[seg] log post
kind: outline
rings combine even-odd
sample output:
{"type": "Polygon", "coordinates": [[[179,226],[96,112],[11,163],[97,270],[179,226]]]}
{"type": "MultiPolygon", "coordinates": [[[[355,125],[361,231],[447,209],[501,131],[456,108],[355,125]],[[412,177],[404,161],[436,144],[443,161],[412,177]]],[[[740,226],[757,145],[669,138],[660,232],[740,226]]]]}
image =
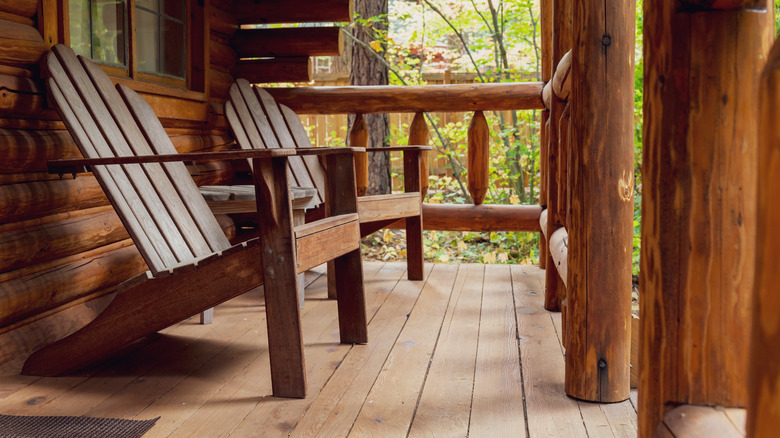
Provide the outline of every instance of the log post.
{"type": "MultiPolygon", "coordinates": [[[[541,44],[541,78],[542,82],[547,82],[551,80],[552,76],[552,52],[551,48],[552,42],[552,0],[540,0],[541,44]]],[[[547,196],[547,164],[548,136],[547,125],[549,118],[549,110],[545,109],[541,111],[540,126],[540,167],[539,204],[546,208],[547,196]]],[[[546,269],[548,258],[549,248],[544,233],[539,233],[539,240],[540,247],[539,254],[539,268],[546,269]]]]}
{"type": "Polygon", "coordinates": [[[776,226],[780,218],[780,169],[780,132],[775,128],[780,114],[780,41],[776,41],[772,49],[761,82],[759,115],[758,186],[756,263],[750,368],[747,427],[747,436],[761,438],[776,436],[780,423],[780,351],[777,347],[780,342],[780,292],[776,276],[780,254],[780,229],[776,226]]]}
{"type": "Polygon", "coordinates": [[[621,0],[606,0],[602,2],[574,2],[573,17],[573,33],[571,114],[573,130],[570,151],[572,158],[568,171],[572,173],[571,200],[571,220],[567,228],[569,235],[567,301],[568,347],[566,353],[565,387],[567,394],[580,399],[602,402],[615,402],[627,399],[630,391],[629,384],[633,199],[633,116],[635,3],[621,0]]]}
{"type": "MultiPolygon", "coordinates": [[[[560,213],[563,200],[560,196],[561,192],[561,186],[565,184],[565,175],[560,173],[561,149],[559,127],[561,116],[566,103],[553,92],[553,80],[549,80],[545,87],[550,89],[550,105],[547,164],[547,207],[548,211],[547,236],[552,236],[555,231],[563,226],[563,218],[560,213]]],[[[553,18],[551,69],[553,75],[557,76],[556,68],[563,56],[571,48],[571,34],[572,26],[571,22],[572,8],[571,0],[553,0],[552,10],[553,18]]],[[[559,311],[566,296],[566,289],[558,274],[549,252],[545,277],[545,309],[552,311],[559,311]]]]}
{"type": "MultiPolygon", "coordinates": [[[[364,196],[367,191],[369,183],[368,166],[368,152],[357,152],[355,155],[355,167],[357,190],[358,196],[364,196]]],[[[368,139],[369,135],[363,114],[357,114],[349,134],[349,146],[358,147],[368,147],[368,139]]]]}
{"type": "MultiPolygon", "coordinates": [[[[410,126],[410,131],[408,141],[408,145],[417,145],[428,146],[429,132],[423,111],[416,113],[410,126]]],[[[429,185],[429,151],[421,151],[420,170],[420,188],[421,198],[425,199],[429,185]]]]}
{"type": "Polygon", "coordinates": [[[645,4],[644,21],[645,84],[641,270],[639,402],[639,436],[652,437],[666,412],[677,404],[716,405],[727,407],[746,406],[747,400],[749,337],[755,257],[756,196],[758,93],[759,76],[772,36],[772,3],[764,2],[764,10],[749,8],[724,11],[680,10],[676,0],[648,0],[645,4]]]}
{"type": "Polygon", "coordinates": [[[468,182],[467,186],[471,196],[475,205],[481,205],[486,195],[489,182],[489,130],[486,120],[482,111],[476,111],[468,128],[468,182]]]}

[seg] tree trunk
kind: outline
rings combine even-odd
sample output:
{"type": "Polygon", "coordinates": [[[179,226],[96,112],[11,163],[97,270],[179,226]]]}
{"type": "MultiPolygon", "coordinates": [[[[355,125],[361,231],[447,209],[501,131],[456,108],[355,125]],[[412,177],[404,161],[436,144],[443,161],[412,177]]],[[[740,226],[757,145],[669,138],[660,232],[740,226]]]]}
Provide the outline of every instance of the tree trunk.
{"type": "MultiPolygon", "coordinates": [[[[388,70],[374,54],[357,44],[353,44],[350,81],[351,85],[388,85],[388,70]]],[[[391,193],[390,159],[389,153],[370,153],[369,158],[369,182],[368,195],[391,193]]],[[[365,119],[369,133],[369,147],[385,147],[389,145],[388,139],[390,134],[389,127],[389,118],[387,114],[366,114],[365,119]]],[[[365,19],[384,14],[385,19],[371,26],[377,30],[387,30],[388,0],[355,0],[355,10],[361,19],[365,19]]],[[[355,37],[360,40],[369,43],[376,38],[363,26],[357,25],[354,30],[355,37]]],[[[351,116],[350,123],[355,118],[351,116]]]]}

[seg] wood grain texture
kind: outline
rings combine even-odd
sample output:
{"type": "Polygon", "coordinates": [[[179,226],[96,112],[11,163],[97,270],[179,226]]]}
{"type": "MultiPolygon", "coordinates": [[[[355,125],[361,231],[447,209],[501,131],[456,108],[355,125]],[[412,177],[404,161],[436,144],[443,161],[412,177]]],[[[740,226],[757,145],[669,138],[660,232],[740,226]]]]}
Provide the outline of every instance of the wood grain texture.
{"type": "Polygon", "coordinates": [[[274,57],[252,60],[248,59],[244,60],[240,60],[234,64],[230,71],[233,76],[237,78],[244,78],[253,83],[303,82],[308,82],[312,80],[312,70],[311,57],[306,56],[274,57]]]}
{"type": "Polygon", "coordinates": [[[248,0],[235,0],[232,5],[232,11],[242,24],[289,23],[338,22],[351,22],[354,14],[354,0],[327,0],[323,1],[301,0],[274,0],[259,2],[248,0]]]}
{"type": "MultiPolygon", "coordinates": [[[[410,125],[409,130],[408,145],[422,145],[427,146],[429,143],[429,131],[424,113],[418,111],[415,115],[410,125]]],[[[429,155],[430,151],[424,151],[421,153],[420,172],[420,180],[421,186],[420,190],[421,195],[421,199],[425,199],[429,185],[429,155]]]]}
{"type": "Polygon", "coordinates": [[[328,26],[324,27],[303,27],[281,28],[247,29],[241,29],[230,39],[230,45],[240,58],[245,58],[301,56],[340,56],[343,50],[343,36],[339,27],[328,26]]]}
{"type": "Polygon", "coordinates": [[[475,205],[481,205],[486,197],[489,181],[489,176],[490,134],[485,117],[482,111],[476,111],[473,116],[468,129],[467,170],[467,186],[470,194],[475,205]]]}
{"type": "Polygon", "coordinates": [[[484,204],[479,206],[467,205],[426,204],[422,206],[424,226],[426,230],[463,231],[527,231],[536,232],[540,231],[539,220],[542,208],[534,205],[488,205],[484,204]]]}
{"type": "Polygon", "coordinates": [[[436,348],[436,353],[431,362],[427,378],[420,397],[414,419],[409,430],[408,437],[433,436],[468,436],[470,416],[480,328],[481,313],[473,310],[482,307],[483,285],[485,274],[485,267],[481,265],[464,265],[459,268],[436,348]]]}
{"type": "Polygon", "coordinates": [[[759,121],[758,175],[756,268],[755,272],[754,305],[752,316],[751,348],[749,370],[747,430],[750,437],[769,437],[777,433],[780,421],[780,353],[774,346],[780,338],[780,301],[774,276],[777,271],[778,250],[777,243],[780,239],[775,225],[780,217],[780,210],[774,196],[778,194],[778,177],[780,169],[780,154],[776,118],[780,111],[780,44],[774,43],[761,79],[759,121]]]}
{"type": "Polygon", "coordinates": [[[538,82],[520,82],[518,83],[506,83],[415,86],[358,86],[275,88],[267,89],[280,103],[288,106],[299,114],[347,114],[364,113],[437,112],[538,109],[543,108],[541,94],[543,84],[538,82]]]}
{"type": "Polygon", "coordinates": [[[743,406],[747,403],[747,361],[754,267],[756,212],[756,154],[758,107],[758,75],[771,41],[771,15],[758,9],[709,12],[678,12],[673,1],[656,1],[645,3],[645,79],[642,241],[640,276],[643,298],[640,314],[641,336],[639,436],[651,437],[664,415],[675,404],[743,406]]]}
{"type": "MultiPolygon", "coordinates": [[[[745,436],[730,420],[723,409],[709,406],[683,405],[671,410],[664,415],[663,421],[658,427],[661,437],[665,433],[664,429],[668,430],[672,436],[679,438],[688,437],[694,438],[698,437],[729,438],[741,438],[745,436]]],[[[655,436],[660,436],[657,430],[655,436]]]]}
{"type": "Polygon", "coordinates": [[[517,336],[517,321],[513,306],[513,284],[511,270],[499,265],[486,265],[477,356],[477,364],[475,372],[472,405],[472,420],[469,425],[469,435],[474,436],[512,436],[525,429],[524,399],[520,357],[517,336]]]}
{"type": "Polygon", "coordinates": [[[435,265],[428,281],[425,285],[413,310],[395,342],[394,347],[385,362],[385,366],[376,378],[363,406],[355,420],[349,436],[386,435],[402,435],[407,433],[414,414],[416,403],[406,401],[416,400],[424,382],[429,358],[436,345],[440,327],[448,306],[449,292],[457,276],[457,266],[449,265],[435,265]]]}
{"type": "Polygon", "coordinates": [[[29,68],[33,64],[38,63],[42,58],[47,48],[39,31],[34,27],[11,21],[0,19],[0,63],[6,65],[25,68],[29,68]]]}
{"type": "Polygon", "coordinates": [[[604,402],[622,401],[629,397],[629,386],[632,222],[633,218],[633,107],[634,4],[613,0],[598,4],[575,2],[573,14],[572,95],[572,123],[575,128],[571,140],[572,164],[567,170],[572,176],[572,191],[571,220],[566,222],[569,238],[567,296],[567,316],[566,393],[581,399],[604,402]]]}
{"type": "MultiPolygon", "coordinates": [[[[350,129],[348,138],[350,146],[369,147],[369,132],[363,114],[359,113],[355,115],[355,119],[350,129]]],[[[362,152],[355,155],[355,166],[357,190],[358,196],[364,196],[367,192],[369,184],[369,177],[368,152],[362,152]]]]}

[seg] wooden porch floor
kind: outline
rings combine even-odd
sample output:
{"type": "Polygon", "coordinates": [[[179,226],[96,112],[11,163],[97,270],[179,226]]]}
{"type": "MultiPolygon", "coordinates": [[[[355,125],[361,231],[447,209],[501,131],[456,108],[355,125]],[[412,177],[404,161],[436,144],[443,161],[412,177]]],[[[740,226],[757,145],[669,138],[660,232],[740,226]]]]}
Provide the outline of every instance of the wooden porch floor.
{"type": "Polygon", "coordinates": [[[213,325],[202,326],[193,318],[169,328],[135,351],[78,375],[55,378],[37,378],[17,375],[20,364],[5,367],[0,385],[0,414],[29,415],[67,415],[145,419],[161,417],[145,437],[180,436],[216,437],[299,436],[341,437],[345,436],[600,437],[636,437],[635,393],[624,403],[602,405],[576,401],[563,394],[564,364],[560,339],[560,315],[543,310],[543,272],[534,266],[426,264],[426,281],[407,282],[404,263],[364,263],[369,321],[369,345],[339,345],[335,301],[326,300],[326,278],[319,272],[307,273],[306,303],[303,313],[309,395],[304,401],[271,397],[264,311],[260,289],[218,306],[213,325]]]}

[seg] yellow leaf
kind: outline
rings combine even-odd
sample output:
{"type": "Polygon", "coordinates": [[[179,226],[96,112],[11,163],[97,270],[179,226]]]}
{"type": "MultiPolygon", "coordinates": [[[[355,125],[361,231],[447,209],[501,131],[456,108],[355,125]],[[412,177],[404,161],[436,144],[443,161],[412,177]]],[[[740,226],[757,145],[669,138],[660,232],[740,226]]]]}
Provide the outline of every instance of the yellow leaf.
{"type": "Polygon", "coordinates": [[[445,263],[449,261],[449,255],[445,253],[445,254],[440,255],[438,259],[441,262],[445,263]]]}
{"type": "Polygon", "coordinates": [[[380,41],[378,40],[374,40],[369,44],[372,49],[377,52],[381,52],[382,50],[382,46],[380,41]]]}
{"type": "Polygon", "coordinates": [[[496,254],[494,253],[488,253],[483,256],[483,262],[488,264],[495,263],[496,259],[496,254]]]}
{"type": "Polygon", "coordinates": [[[519,198],[516,194],[512,194],[509,199],[511,205],[517,205],[520,203],[520,199],[519,198]]]}
{"type": "Polygon", "coordinates": [[[387,243],[388,243],[392,242],[393,238],[393,237],[389,229],[385,229],[383,233],[383,241],[387,243]]]}
{"type": "Polygon", "coordinates": [[[504,263],[508,261],[508,254],[506,253],[500,253],[498,256],[498,261],[504,263]]]}
{"type": "Polygon", "coordinates": [[[462,241],[459,241],[457,247],[460,252],[464,251],[467,249],[467,245],[462,241]]]}

